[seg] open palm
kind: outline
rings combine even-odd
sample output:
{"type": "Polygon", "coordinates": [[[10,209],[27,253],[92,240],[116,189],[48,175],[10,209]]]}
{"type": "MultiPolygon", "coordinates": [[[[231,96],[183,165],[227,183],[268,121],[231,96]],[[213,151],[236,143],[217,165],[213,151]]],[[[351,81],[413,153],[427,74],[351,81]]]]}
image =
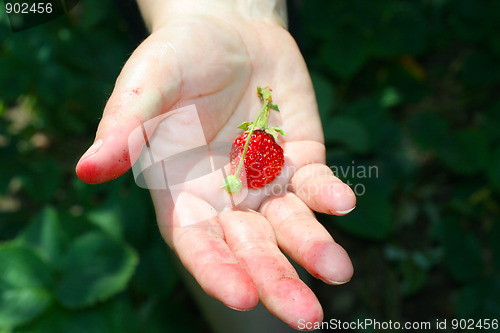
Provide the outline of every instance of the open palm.
{"type": "MultiPolygon", "coordinates": [[[[326,165],[322,131],[313,88],[303,59],[292,37],[281,27],[261,21],[248,21],[199,15],[194,15],[173,20],[149,36],[137,49],[124,67],[106,107],[96,135],[96,144],[82,158],[77,166],[77,175],[87,183],[100,183],[118,177],[130,168],[130,160],[141,147],[128,144],[130,133],[147,121],[163,116],[163,126],[158,126],[153,133],[147,133],[151,140],[162,142],[165,148],[178,145],[189,138],[192,124],[169,122],[169,111],[194,104],[208,145],[230,143],[241,132],[236,126],[245,121],[253,121],[260,108],[260,102],[255,93],[257,85],[273,87],[273,99],[282,111],[271,118],[270,123],[284,129],[287,135],[279,138],[285,153],[285,165],[282,173],[270,186],[279,185],[280,191],[250,190],[232,199],[220,186],[225,173],[214,172],[169,189],[151,189],[160,230],[166,241],[176,252],[183,263],[206,292],[232,308],[243,310],[252,308],[260,301],[275,315],[293,327],[298,327],[298,321],[315,322],[322,320],[321,306],[312,291],[302,282],[282,251],[316,277],[330,284],[344,283],[350,279],[353,271],[349,257],[316,219],[312,211],[342,215],[353,209],[357,200],[349,187],[337,179],[326,165]]],[[[185,161],[202,161],[205,155],[193,153],[185,161]]],[[[188,173],[188,162],[177,163],[188,173]]],[[[157,182],[154,175],[149,175],[148,183],[157,182]]],[[[166,163],[165,172],[172,172],[166,163]]]]}

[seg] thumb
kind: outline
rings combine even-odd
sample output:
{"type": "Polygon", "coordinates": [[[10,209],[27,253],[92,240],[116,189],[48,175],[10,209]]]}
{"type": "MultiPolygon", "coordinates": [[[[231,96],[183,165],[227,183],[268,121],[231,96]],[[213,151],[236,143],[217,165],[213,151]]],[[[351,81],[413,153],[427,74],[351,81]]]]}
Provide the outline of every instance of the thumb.
{"type": "Polygon", "coordinates": [[[146,121],[170,109],[180,99],[181,76],[175,53],[168,43],[153,40],[150,35],[134,52],[125,65],[116,82],[115,87],[106,105],[93,143],[80,159],[76,167],[76,172],[79,178],[86,183],[93,184],[103,183],[116,178],[125,173],[135,161],[131,161],[130,156],[138,156],[144,142],[144,138],[130,137],[131,133],[146,121]]]}

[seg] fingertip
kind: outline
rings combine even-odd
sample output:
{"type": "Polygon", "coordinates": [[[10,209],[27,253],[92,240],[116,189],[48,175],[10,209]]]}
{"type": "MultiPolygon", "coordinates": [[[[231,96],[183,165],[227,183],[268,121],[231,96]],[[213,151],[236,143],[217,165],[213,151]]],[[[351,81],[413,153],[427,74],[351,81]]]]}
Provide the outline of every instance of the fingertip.
{"type": "Polygon", "coordinates": [[[335,180],[326,185],[329,189],[325,193],[330,194],[319,198],[320,200],[324,200],[323,206],[328,207],[329,213],[334,215],[338,215],[340,216],[345,215],[353,211],[356,206],[357,200],[356,196],[354,192],[350,186],[338,180],[335,180]]]}
{"type": "Polygon", "coordinates": [[[98,139],[83,155],[78,162],[75,168],[75,171],[79,179],[88,184],[100,184],[114,179],[124,174],[131,166],[128,149],[125,148],[117,151],[109,151],[110,149],[109,144],[105,143],[103,139],[98,139]]]}
{"type": "Polygon", "coordinates": [[[307,328],[315,323],[320,323],[323,319],[323,310],[318,300],[310,288],[299,279],[295,278],[289,278],[285,277],[274,282],[268,292],[271,293],[270,297],[266,297],[265,305],[269,311],[293,328],[301,330],[311,330],[307,328]],[[306,328],[301,326],[305,323],[309,323],[306,328]]]}
{"type": "Polygon", "coordinates": [[[229,297],[226,297],[226,302],[224,303],[233,309],[241,311],[245,311],[250,310],[258,304],[259,300],[259,295],[256,287],[254,283],[248,275],[239,265],[239,269],[234,271],[235,275],[231,280],[232,284],[228,284],[225,291],[229,297]]]}
{"type": "Polygon", "coordinates": [[[206,292],[223,303],[230,308],[239,311],[248,311],[255,307],[259,301],[259,295],[256,287],[254,283],[245,271],[237,263],[231,263],[229,264],[221,264],[217,265],[217,270],[213,270],[212,273],[217,273],[217,276],[207,276],[207,284],[212,286],[213,290],[208,290],[206,292]]]}
{"type": "Polygon", "coordinates": [[[346,283],[352,278],[354,271],[352,263],[345,249],[333,241],[316,244],[310,248],[308,252],[304,254],[306,256],[306,260],[310,265],[309,269],[313,275],[317,277],[327,284],[338,285],[346,283]]]}
{"type": "Polygon", "coordinates": [[[313,292],[300,279],[291,277],[283,277],[273,281],[269,281],[262,291],[262,296],[264,304],[269,311],[289,325],[297,329],[299,321],[314,322],[322,319],[323,312],[320,304],[313,292]]]}
{"type": "Polygon", "coordinates": [[[297,171],[291,181],[293,192],[307,204],[309,208],[322,213],[338,215],[344,215],[352,211],[356,205],[356,195],[352,188],[335,176],[331,169],[322,164],[312,164],[304,167],[297,171]]]}
{"type": "Polygon", "coordinates": [[[92,185],[101,184],[112,180],[117,178],[125,173],[130,167],[122,168],[105,169],[95,161],[90,160],[89,158],[84,161],[80,161],[77,165],[75,171],[79,179],[84,182],[92,185]]]}
{"type": "Polygon", "coordinates": [[[97,176],[98,172],[96,170],[96,165],[93,163],[87,163],[85,162],[83,157],[81,158],[77,164],[75,168],[75,172],[78,178],[85,183],[90,184],[96,184],[101,183],[97,180],[97,176]]]}
{"type": "Polygon", "coordinates": [[[317,308],[311,308],[309,314],[301,317],[296,321],[292,323],[288,323],[289,326],[300,331],[311,331],[316,330],[316,327],[320,327],[324,317],[323,311],[322,307],[318,304],[317,308]]]}
{"type": "Polygon", "coordinates": [[[356,205],[356,196],[353,191],[348,185],[337,179],[329,176],[321,176],[317,177],[311,178],[300,187],[296,192],[296,193],[309,207],[315,211],[328,214],[339,215],[345,215],[353,210],[356,205]]]}

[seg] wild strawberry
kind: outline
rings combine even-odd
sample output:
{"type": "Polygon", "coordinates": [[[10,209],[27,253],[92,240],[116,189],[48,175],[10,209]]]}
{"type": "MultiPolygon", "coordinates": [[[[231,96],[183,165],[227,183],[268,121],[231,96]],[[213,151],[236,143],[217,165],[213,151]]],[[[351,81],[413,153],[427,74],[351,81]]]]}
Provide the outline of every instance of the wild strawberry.
{"type": "Polygon", "coordinates": [[[277,105],[273,104],[269,88],[263,88],[257,87],[258,97],[264,102],[263,107],[258,116],[255,122],[246,122],[237,127],[246,130],[233,143],[230,154],[231,166],[231,175],[224,179],[223,186],[230,193],[238,193],[241,189],[244,183],[250,188],[256,189],[265,186],[274,180],[280,173],[284,164],[283,150],[276,142],[277,133],[284,135],[283,131],[278,127],[268,127],[269,108],[279,111],[277,105]],[[243,168],[247,179],[241,179],[243,168]]]}
{"type": "MultiPolygon", "coordinates": [[[[255,189],[261,188],[274,180],[281,172],[284,162],[283,150],[276,142],[272,135],[262,130],[255,130],[251,136],[243,163],[245,170],[247,187],[255,189]]],[[[231,165],[231,174],[236,174],[243,150],[249,133],[245,132],[236,139],[233,144],[230,155],[231,165]]]]}

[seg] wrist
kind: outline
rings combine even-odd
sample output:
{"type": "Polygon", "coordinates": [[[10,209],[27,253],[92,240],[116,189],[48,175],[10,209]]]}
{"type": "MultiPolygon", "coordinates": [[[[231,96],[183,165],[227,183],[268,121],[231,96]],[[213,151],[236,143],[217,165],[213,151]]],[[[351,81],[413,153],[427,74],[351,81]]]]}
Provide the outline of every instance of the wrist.
{"type": "Polygon", "coordinates": [[[254,19],[261,20],[280,25],[286,29],[288,26],[286,4],[286,0],[137,0],[140,9],[146,24],[150,31],[156,30],[171,20],[187,14],[203,15],[207,15],[230,19],[232,18],[241,19],[254,19]]]}

